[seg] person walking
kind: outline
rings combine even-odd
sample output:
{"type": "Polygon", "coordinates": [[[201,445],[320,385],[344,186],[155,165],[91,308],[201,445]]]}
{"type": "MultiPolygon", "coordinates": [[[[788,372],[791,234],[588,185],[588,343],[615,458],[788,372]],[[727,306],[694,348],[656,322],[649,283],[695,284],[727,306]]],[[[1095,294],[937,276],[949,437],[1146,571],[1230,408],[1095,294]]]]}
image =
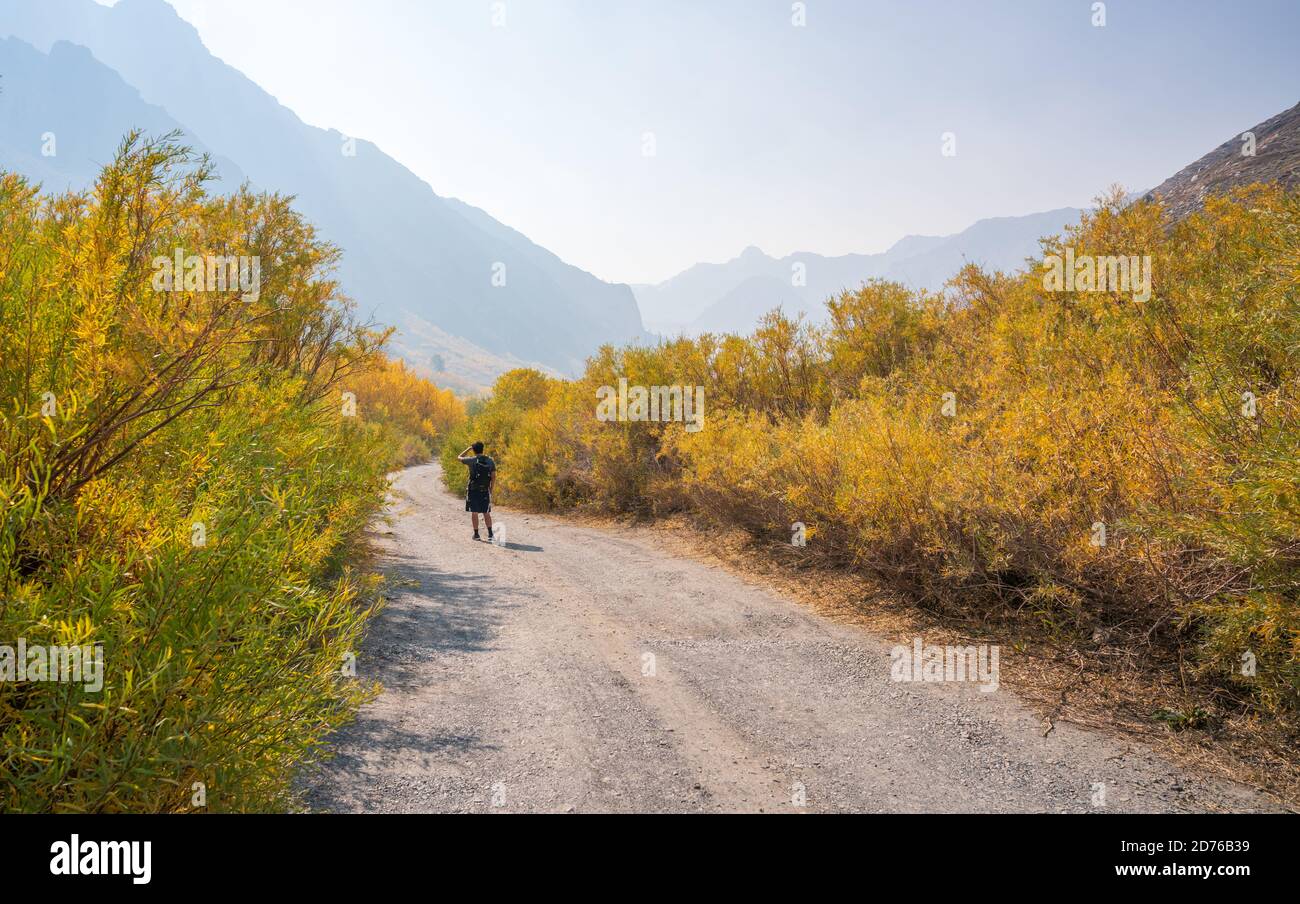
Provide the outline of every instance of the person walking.
{"type": "Polygon", "coordinates": [[[470,468],[466,502],[466,511],[471,512],[473,528],[473,540],[481,540],[479,529],[479,514],[484,516],[489,541],[493,540],[493,527],[491,513],[491,492],[494,484],[496,472],[496,463],[492,458],[484,454],[485,447],[482,441],[474,443],[458,456],[458,460],[470,468]]]}

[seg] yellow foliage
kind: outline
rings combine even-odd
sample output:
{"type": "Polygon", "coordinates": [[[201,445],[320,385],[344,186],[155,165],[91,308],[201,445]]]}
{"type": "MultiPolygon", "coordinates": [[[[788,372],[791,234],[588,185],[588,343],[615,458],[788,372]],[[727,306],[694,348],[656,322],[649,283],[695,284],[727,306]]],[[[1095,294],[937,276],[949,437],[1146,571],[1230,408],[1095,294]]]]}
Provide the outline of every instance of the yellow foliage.
{"type": "Polygon", "coordinates": [[[575,382],[546,382],[546,395],[489,402],[464,430],[494,447],[506,496],[519,504],[559,508],[579,506],[646,514],[685,509],[787,544],[793,522],[808,525],[807,557],[858,568],[890,581],[922,605],[973,618],[1035,618],[1067,646],[1089,651],[1095,634],[1133,636],[1162,668],[1194,655],[1208,700],[1217,687],[1291,721],[1300,705],[1300,196],[1259,186],[1208,203],[1204,212],[1178,224],[1167,222],[1159,205],[1106,199],[1067,235],[1043,239],[1043,263],[1014,274],[989,274],[968,266],[937,296],[878,281],[829,301],[826,322],[814,326],[771,313],[751,337],[711,336],[599,352],[575,382]],[[629,384],[703,386],[708,403],[705,430],[692,434],[676,423],[598,422],[595,389],[629,384]],[[1059,290],[1046,279],[1051,256],[1084,260],[1150,260],[1150,297],[1131,286],[1059,290]]]}
{"type": "Polygon", "coordinates": [[[443,389],[411,372],[402,361],[377,356],[356,378],[345,381],[346,388],[356,396],[357,416],[363,420],[384,424],[398,435],[395,447],[399,450],[393,457],[392,466],[407,466],[427,460],[445,437],[462,425],[466,419],[465,405],[451,390],[443,389]]]}
{"type": "Polygon", "coordinates": [[[241,191],[220,199],[204,193],[207,165],[170,141],[131,135],[90,193],[42,198],[18,176],[0,173],[0,645],[103,645],[103,681],[0,680],[0,811],[193,811],[194,783],[205,784],[208,811],[266,810],[292,807],[294,776],[370,691],[342,671],[374,606],[375,586],[348,567],[352,542],[383,506],[395,437],[429,443],[464,418],[458,402],[381,357],[382,335],[357,322],[329,274],[338,256],[282,198],[241,191]],[[261,259],[260,292],[218,285],[159,287],[157,262],[178,254],[261,259]],[[369,418],[343,417],[339,395],[352,385],[371,409],[369,418]]]}

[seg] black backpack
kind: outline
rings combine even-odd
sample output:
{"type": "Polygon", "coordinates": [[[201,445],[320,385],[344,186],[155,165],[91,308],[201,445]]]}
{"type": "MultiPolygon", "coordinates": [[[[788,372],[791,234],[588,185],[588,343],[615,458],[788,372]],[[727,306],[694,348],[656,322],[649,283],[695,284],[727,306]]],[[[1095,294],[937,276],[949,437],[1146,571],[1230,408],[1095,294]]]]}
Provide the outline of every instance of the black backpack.
{"type": "Polygon", "coordinates": [[[470,466],[469,485],[469,490],[475,492],[485,492],[489,490],[496,467],[495,462],[485,454],[477,457],[470,466]]]}

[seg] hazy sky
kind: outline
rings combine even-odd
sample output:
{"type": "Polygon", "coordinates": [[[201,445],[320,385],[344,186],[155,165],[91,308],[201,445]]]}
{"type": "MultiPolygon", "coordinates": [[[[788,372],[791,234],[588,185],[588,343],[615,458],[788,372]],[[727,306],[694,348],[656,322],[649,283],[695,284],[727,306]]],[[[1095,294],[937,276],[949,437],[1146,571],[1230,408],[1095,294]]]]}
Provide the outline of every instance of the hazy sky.
{"type": "Polygon", "coordinates": [[[728,260],[751,243],[778,257],[797,250],[831,254],[881,251],[906,233],[956,233],[980,218],[1083,205],[1112,183],[1147,189],[1231,136],[1300,101],[1300,2],[1291,0],[1109,0],[1105,27],[1093,26],[1093,0],[806,0],[427,0],[169,0],[199,30],[207,46],[313,124],[372,140],[443,193],[473,203],[576,265],[610,281],[657,282],[696,262],[728,260]],[[946,132],[956,134],[956,157],[940,153],[946,132]],[[793,25],[795,5],[806,6],[806,26],[793,25]],[[653,133],[655,154],[647,157],[645,133],[653,133]]]}

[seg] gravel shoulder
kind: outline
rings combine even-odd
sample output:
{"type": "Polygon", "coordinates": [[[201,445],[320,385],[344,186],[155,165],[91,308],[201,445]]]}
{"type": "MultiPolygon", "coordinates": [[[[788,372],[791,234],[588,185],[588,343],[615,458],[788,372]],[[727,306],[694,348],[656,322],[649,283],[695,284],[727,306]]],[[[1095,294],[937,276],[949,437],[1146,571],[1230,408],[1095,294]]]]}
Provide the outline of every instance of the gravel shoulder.
{"type": "Polygon", "coordinates": [[[493,516],[505,526],[506,548],[473,542],[462,500],[444,491],[436,464],[404,470],[395,480],[391,531],[376,538],[393,591],[357,659],[358,676],[381,683],[384,692],[335,738],[336,757],[302,777],[303,792],[312,810],[347,812],[1177,812],[1276,810],[1276,805],[1242,786],[1184,772],[1139,744],[1063,723],[1043,738],[1040,718],[1004,688],[989,693],[975,682],[895,682],[891,676],[891,643],[832,620],[724,569],[674,554],[650,529],[576,525],[559,519],[499,510],[493,516]]]}

